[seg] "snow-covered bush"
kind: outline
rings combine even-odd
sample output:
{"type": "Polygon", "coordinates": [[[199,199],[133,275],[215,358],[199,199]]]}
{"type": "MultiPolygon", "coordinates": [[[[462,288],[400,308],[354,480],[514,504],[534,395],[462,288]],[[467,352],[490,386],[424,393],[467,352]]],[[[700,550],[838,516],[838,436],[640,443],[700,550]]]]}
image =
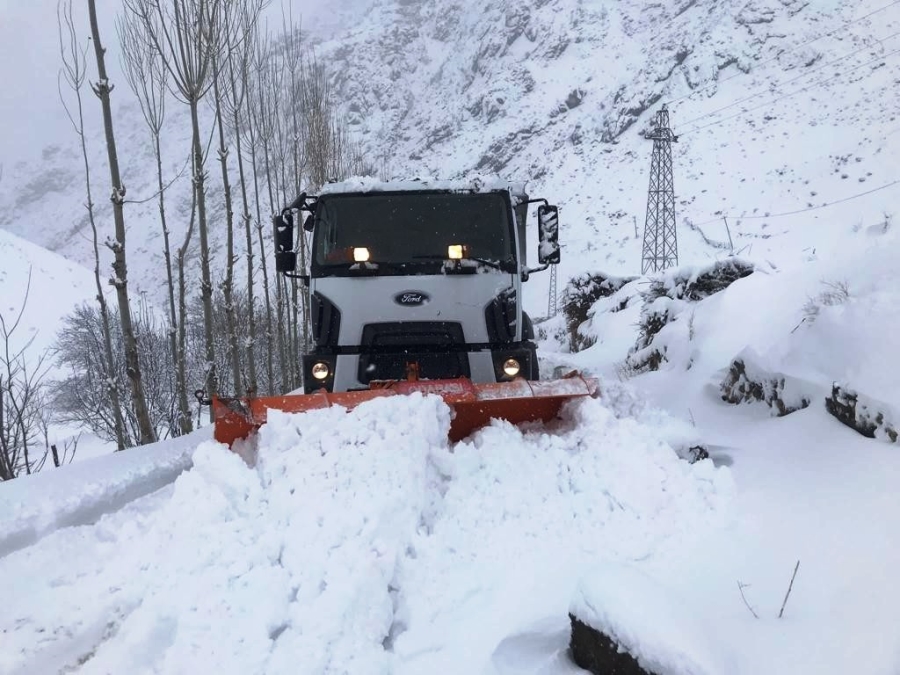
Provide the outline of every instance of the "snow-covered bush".
{"type": "Polygon", "coordinates": [[[697,302],[723,290],[739,279],[746,277],[754,272],[754,264],[734,256],[705,266],[697,267],[681,267],[666,272],[652,281],[649,289],[645,294],[645,300],[651,302],[657,298],[664,297],[697,302]]]}
{"type": "Polygon", "coordinates": [[[823,307],[829,307],[843,304],[849,300],[850,296],[849,286],[846,281],[823,282],[826,288],[815,296],[810,298],[803,307],[804,322],[811,323],[818,317],[823,307]]]}
{"type": "MultiPolygon", "coordinates": [[[[584,273],[570,280],[562,294],[562,302],[568,336],[570,351],[577,352],[589,347],[596,342],[596,337],[584,331],[583,326],[589,320],[592,308],[599,299],[612,297],[627,284],[633,281],[638,277],[616,277],[600,273],[584,273]]],[[[627,297],[621,300],[619,305],[610,311],[622,310],[628,304],[629,298],[627,297]]]]}
{"type": "Polygon", "coordinates": [[[677,335],[686,343],[694,338],[693,312],[689,312],[687,320],[678,322],[681,316],[691,305],[723,290],[736,281],[753,274],[754,265],[735,256],[705,266],[678,268],[666,271],[650,281],[650,288],[642,293],[644,305],[639,326],[639,337],[619,371],[627,375],[658,370],[661,364],[667,360],[668,344],[676,335],[668,327],[676,323],[682,324],[683,331],[677,335]]]}

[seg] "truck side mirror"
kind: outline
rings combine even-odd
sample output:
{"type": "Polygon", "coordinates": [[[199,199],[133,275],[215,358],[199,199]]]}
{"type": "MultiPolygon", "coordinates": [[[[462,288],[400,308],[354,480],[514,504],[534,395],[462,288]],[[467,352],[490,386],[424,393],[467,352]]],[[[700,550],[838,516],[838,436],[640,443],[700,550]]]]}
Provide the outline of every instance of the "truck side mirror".
{"type": "Polygon", "coordinates": [[[275,259],[276,271],[282,273],[296,271],[297,255],[293,249],[294,230],[293,225],[293,216],[289,211],[285,211],[283,214],[275,215],[273,219],[275,246],[275,259]]]}
{"type": "Polygon", "coordinates": [[[560,263],[561,253],[558,239],[559,233],[558,206],[541,204],[538,208],[539,242],[538,254],[540,264],[556,264],[560,263]]]}

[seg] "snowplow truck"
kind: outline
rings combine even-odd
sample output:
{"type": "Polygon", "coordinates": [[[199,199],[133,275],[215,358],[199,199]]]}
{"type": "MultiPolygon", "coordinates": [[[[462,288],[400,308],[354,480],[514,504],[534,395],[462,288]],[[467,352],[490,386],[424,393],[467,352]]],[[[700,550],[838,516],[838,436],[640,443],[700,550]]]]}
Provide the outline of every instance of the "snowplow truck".
{"type": "Polygon", "coordinates": [[[532,321],[522,308],[523,284],[534,274],[560,262],[558,208],[544,199],[528,198],[523,185],[410,181],[378,183],[359,180],[328,184],[316,195],[302,194],[274,217],[276,272],[300,280],[308,297],[311,349],[302,358],[303,390],[283,396],[213,399],[216,438],[230,445],[264,423],[268,408],[297,412],[335,405],[351,408],[374,397],[422,392],[440,395],[452,409],[450,439],[456,441],[496,418],[516,423],[553,419],[566,401],[581,396],[597,396],[597,381],[575,373],[542,382],[532,321]],[[537,206],[537,268],[527,265],[526,224],[530,205],[537,206]]]}

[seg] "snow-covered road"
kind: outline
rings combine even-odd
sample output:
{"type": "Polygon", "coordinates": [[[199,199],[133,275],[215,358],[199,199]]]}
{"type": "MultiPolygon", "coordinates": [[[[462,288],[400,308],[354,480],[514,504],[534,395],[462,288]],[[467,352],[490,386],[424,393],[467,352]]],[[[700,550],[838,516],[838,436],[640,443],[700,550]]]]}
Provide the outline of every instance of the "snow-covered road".
{"type": "Polygon", "coordinates": [[[192,452],[192,465],[169,486],[135,500],[91,524],[43,531],[43,538],[0,559],[0,579],[4,579],[0,672],[14,674],[71,672],[88,673],[565,673],[573,670],[566,657],[568,606],[581,574],[599,561],[662,561],[687,554],[693,542],[727,521],[734,490],[729,470],[680,460],[670,445],[684,443],[690,432],[662,414],[627,415],[628,403],[609,398],[575,404],[553,432],[525,431],[500,422],[451,447],[445,440],[450,411],[436,398],[416,395],[398,400],[375,400],[349,413],[334,409],[295,415],[272,413],[258,436],[258,460],[253,468],[209,439],[192,452]]]}

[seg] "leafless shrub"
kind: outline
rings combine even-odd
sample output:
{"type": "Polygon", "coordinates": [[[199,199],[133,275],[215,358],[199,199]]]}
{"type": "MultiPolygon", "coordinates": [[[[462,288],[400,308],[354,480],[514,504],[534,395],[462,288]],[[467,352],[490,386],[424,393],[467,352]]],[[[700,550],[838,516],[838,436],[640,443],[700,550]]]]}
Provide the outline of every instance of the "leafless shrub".
{"type": "Polygon", "coordinates": [[[845,281],[826,281],[822,282],[825,287],[820,293],[813,297],[809,298],[802,308],[803,317],[803,322],[812,323],[817,319],[823,307],[836,306],[846,303],[851,296],[848,283],[849,282],[845,281]]]}
{"type": "MultiPolygon", "coordinates": [[[[57,362],[70,373],[53,385],[53,402],[59,421],[83,425],[104,440],[115,441],[115,413],[110,404],[103,349],[102,318],[96,306],[86,304],[78,307],[67,317],[56,344],[57,362]]],[[[177,399],[175,375],[171,367],[172,359],[168,329],[155,316],[144,298],[138,303],[138,312],[134,317],[135,334],[141,346],[140,357],[148,409],[156,434],[160,437],[178,436],[182,433],[181,414],[177,399]]],[[[125,382],[124,373],[127,366],[121,335],[115,334],[112,347],[115,382],[125,382]]],[[[135,438],[139,432],[139,419],[131,405],[121,411],[128,438],[135,438]]],[[[122,403],[129,401],[123,389],[119,398],[122,403]]]]}
{"type": "Polygon", "coordinates": [[[44,380],[47,370],[45,362],[46,354],[34,355],[33,348],[34,337],[27,339],[21,347],[15,348],[13,340],[20,326],[30,290],[31,271],[22,304],[14,318],[9,319],[0,312],[0,481],[10,480],[23,473],[30,474],[40,470],[46,459],[46,453],[33,454],[40,451],[39,437],[41,426],[41,413],[45,406],[44,396],[45,392],[44,380]]]}

